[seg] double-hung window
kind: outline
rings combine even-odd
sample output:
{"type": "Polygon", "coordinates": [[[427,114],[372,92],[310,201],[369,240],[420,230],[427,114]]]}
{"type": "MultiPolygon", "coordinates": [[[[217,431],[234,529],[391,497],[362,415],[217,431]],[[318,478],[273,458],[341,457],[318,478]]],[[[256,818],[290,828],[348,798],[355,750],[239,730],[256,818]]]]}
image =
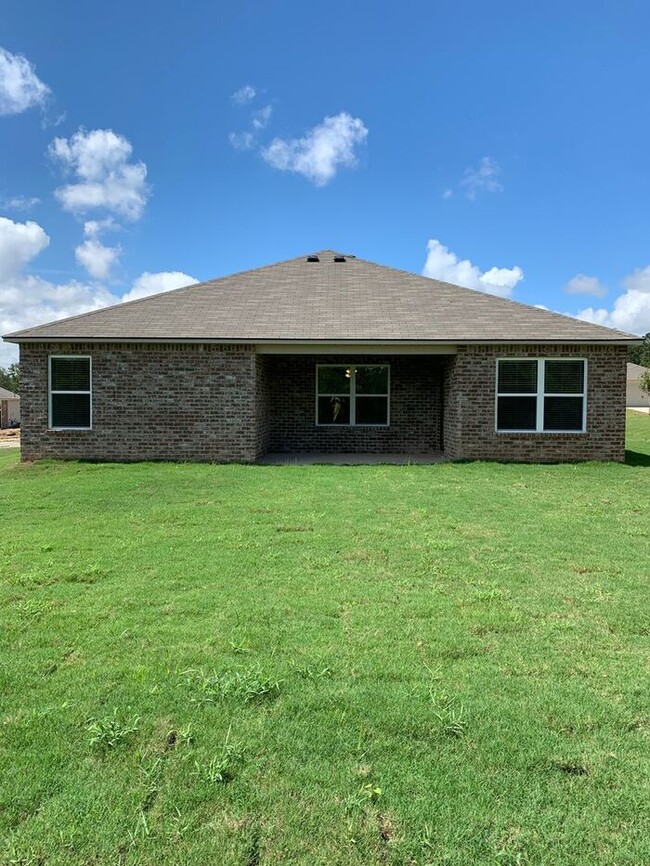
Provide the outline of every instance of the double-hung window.
{"type": "Polygon", "coordinates": [[[339,426],[388,426],[390,414],[390,373],[388,365],[317,365],[316,423],[320,425],[339,426]]]}
{"type": "Polygon", "coordinates": [[[554,359],[499,359],[497,365],[496,426],[498,432],[584,432],[586,428],[586,360],[558,358],[554,359]]]}
{"type": "Polygon", "coordinates": [[[49,428],[54,429],[90,429],[92,425],[91,384],[91,356],[49,356],[49,428]]]}

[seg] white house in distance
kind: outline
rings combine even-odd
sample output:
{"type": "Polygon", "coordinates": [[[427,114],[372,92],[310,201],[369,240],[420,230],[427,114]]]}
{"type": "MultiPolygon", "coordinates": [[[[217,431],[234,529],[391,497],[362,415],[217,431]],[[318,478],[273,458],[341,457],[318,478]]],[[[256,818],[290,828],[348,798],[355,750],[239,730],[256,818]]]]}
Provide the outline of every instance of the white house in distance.
{"type": "Polygon", "coordinates": [[[647,395],[642,392],[639,384],[641,376],[645,373],[648,368],[634,363],[627,363],[627,370],[626,397],[626,405],[629,407],[648,407],[650,399],[647,395]]]}
{"type": "Polygon", "coordinates": [[[20,396],[4,388],[0,387],[0,428],[6,428],[14,425],[20,422],[20,396]]]}

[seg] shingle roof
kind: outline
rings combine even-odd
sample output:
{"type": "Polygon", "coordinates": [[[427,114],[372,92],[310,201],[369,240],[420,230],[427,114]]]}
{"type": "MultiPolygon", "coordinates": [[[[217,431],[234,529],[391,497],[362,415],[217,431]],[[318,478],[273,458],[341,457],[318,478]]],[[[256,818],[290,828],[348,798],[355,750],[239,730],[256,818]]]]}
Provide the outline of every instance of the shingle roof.
{"type": "Polygon", "coordinates": [[[12,400],[19,399],[19,395],[16,394],[0,386],[0,400],[12,400]]]}
{"type": "Polygon", "coordinates": [[[319,262],[308,262],[304,256],[28,329],[6,336],[10,341],[37,340],[197,340],[250,342],[277,341],[327,341],[421,341],[446,343],[497,341],[548,341],[593,342],[637,339],[627,334],[565,316],[349,256],[342,262],[334,262],[335,251],[325,250],[318,253],[319,262]]]}

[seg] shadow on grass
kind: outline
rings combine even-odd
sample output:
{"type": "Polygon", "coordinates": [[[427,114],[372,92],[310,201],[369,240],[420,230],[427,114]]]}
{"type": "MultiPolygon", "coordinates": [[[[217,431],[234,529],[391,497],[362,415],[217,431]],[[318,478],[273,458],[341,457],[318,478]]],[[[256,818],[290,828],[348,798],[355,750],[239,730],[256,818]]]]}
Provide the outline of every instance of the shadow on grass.
{"type": "Polygon", "coordinates": [[[626,450],[625,455],[625,464],[632,466],[650,466],[650,454],[648,454],[641,452],[626,450]]]}

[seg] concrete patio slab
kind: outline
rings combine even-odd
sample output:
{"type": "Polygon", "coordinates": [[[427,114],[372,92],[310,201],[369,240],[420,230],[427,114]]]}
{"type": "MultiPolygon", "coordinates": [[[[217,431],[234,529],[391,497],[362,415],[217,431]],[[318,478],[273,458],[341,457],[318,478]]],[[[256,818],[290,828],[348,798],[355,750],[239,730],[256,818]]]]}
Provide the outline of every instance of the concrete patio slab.
{"type": "Polygon", "coordinates": [[[320,464],[331,465],[379,465],[383,464],[394,465],[433,464],[443,462],[445,458],[441,452],[416,453],[412,454],[406,453],[379,454],[375,453],[326,453],[309,452],[305,453],[268,453],[257,462],[262,465],[316,465],[320,464]]]}

